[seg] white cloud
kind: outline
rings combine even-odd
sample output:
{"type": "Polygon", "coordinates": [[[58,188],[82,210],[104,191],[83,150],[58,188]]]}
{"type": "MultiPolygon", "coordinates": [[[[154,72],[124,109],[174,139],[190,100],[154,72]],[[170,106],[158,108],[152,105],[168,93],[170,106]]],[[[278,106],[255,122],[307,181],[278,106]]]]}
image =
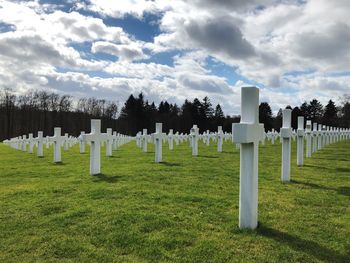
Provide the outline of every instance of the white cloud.
{"type": "Polygon", "coordinates": [[[148,56],[143,53],[142,47],[141,47],[136,43],[125,44],[121,44],[117,45],[113,43],[101,41],[98,41],[93,43],[91,49],[92,53],[104,53],[112,55],[118,57],[120,61],[121,60],[132,61],[144,59],[148,58],[148,56]]]}

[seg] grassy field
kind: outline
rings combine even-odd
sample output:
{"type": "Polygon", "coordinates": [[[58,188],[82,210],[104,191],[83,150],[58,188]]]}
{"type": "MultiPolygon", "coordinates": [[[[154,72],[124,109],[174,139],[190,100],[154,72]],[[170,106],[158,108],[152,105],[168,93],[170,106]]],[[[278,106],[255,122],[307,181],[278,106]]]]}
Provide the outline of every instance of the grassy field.
{"type": "Polygon", "coordinates": [[[52,163],[52,149],[44,151],[45,157],[41,158],[0,145],[0,262],[218,262],[350,262],[350,140],[328,146],[305,161],[304,168],[296,167],[296,147],[293,141],[292,158],[292,182],[285,184],[280,182],[281,159],[281,144],[260,146],[259,175],[259,227],[257,231],[239,231],[238,226],[239,174],[239,152],[228,142],[224,143],[223,152],[217,154],[215,145],[206,146],[200,143],[199,156],[194,158],[187,143],[175,147],[172,153],[165,144],[163,148],[163,164],[154,164],[154,147],[149,144],[149,153],[142,153],[132,142],[115,151],[113,158],[102,157],[102,174],[94,177],[89,175],[89,154],[79,154],[77,145],[62,155],[63,164],[56,165],[52,163]]]}

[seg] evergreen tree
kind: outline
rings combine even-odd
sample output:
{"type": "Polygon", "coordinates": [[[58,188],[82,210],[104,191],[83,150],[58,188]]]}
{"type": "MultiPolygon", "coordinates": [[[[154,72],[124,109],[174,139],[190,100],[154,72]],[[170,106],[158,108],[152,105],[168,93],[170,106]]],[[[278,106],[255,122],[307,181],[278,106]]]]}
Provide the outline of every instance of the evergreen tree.
{"type": "Polygon", "coordinates": [[[328,104],[325,107],[325,108],[322,120],[323,124],[329,126],[333,126],[333,127],[338,125],[338,112],[337,108],[335,104],[332,100],[329,100],[328,104]]]}
{"type": "Polygon", "coordinates": [[[298,118],[299,116],[303,116],[302,113],[302,112],[299,107],[294,107],[292,111],[292,121],[291,125],[293,129],[297,129],[298,127],[298,118]]]}
{"type": "Polygon", "coordinates": [[[264,123],[265,131],[268,131],[272,129],[273,125],[272,111],[270,105],[266,102],[262,102],[259,106],[259,121],[260,123],[264,123]]]}
{"type": "Polygon", "coordinates": [[[313,99],[309,104],[309,118],[313,121],[311,122],[316,122],[320,123],[321,119],[323,115],[323,106],[317,99],[313,99]]]}

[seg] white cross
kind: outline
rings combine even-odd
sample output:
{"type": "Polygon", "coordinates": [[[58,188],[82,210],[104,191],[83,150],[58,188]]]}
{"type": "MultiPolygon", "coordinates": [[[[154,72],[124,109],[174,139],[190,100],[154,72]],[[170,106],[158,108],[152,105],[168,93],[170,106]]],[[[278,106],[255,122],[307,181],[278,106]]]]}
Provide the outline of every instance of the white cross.
{"type": "Polygon", "coordinates": [[[111,157],[112,155],[113,137],[112,132],[112,128],[107,128],[106,135],[106,155],[107,157],[111,157]]]}
{"type": "Polygon", "coordinates": [[[282,113],[283,115],[283,125],[280,132],[281,132],[282,144],[282,169],[281,180],[284,182],[289,182],[290,180],[290,174],[291,152],[291,138],[292,134],[291,123],[291,110],[289,109],[284,109],[282,113]]]}
{"type": "Polygon", "coordinates": [[[311,157],[311,153],[312,149],[310,148],[312,148],[311,141],[311,120],[307,120],[306,123],[306,147],[307,145],[306,150],[306,157],[309,158],[311,157]]]}
{"type": "Polygon", "coordinates": [[[222,126],[218,126],[217,139],[217,151],[221,153],[222,152],[223,138],[223,133],[222,126]]]}
{"type": "Polygon", "coordinates": [[[168,138],[169,149],[170,151],[173,150],[173,142],[174,138],[173,129],[169,129],[168,138]]]}
{"type": "Polygon", "coordinates": [[[113,150],[117,150],[118,146],[118,136],[116,131],[113,131],[113,150]]]}
{"type": "Polygon", "coordinates": [[[29,145],[28,149],[28,153],[32,154],[33,152],[34,145],[34,141],[33,134],[31,133],[29,133],[27,141],[28,143],[28,147],[29,145]]]}
{"type": "Polygon", "coordinates": [[[23,135],[21,138],[21,149],[22,151],[26,151],[26,135],[23,135]]]}
{"type": "Polygon", "coordinates": [[[147,129],[143,129],[142,140],[142,148],[143,152],[147,152],[148,140],[147,129]]]}
{"type": "Polygon", "coordinates": [[[236,123],[233,128],[234,143],[240,143],[240,182],[239,215],[239,228],[245,228],[254,229],[257,227],[258,217],[258,149],[259,141],[261,140],[264,127],[263,124],[259,124],[259,89],[255,87],[242,87],[241,92],[241,119],[240,123],[236,123]]]}
{"type": "Polygon", "coordinates": [[[79,146],[80,154],[86,153],[85,152],[85,142],[83,140],[83,135],[86,133],[83,131],[81,131],[80,136],[78,138],[79,142],[79,146]]]}
{"type": "Polygon", "coordinates": [[[316,152],[318,148],[318,144],[317,141],[318,143],[317,137],[318,139],[318,133],[317,129],[318,125],[315,121],[315,123],[313,123],[313,128],[312,132],[313,140],[312,138],[313,144],[312,152],[316,152]]]}
{"type": "Polygon", "coordinates": [[[102,134],[101,131],[101,120],[97,119],[91,119],[91,133],[89,134],[84,134],[82,137],[84,142],[89,142],[91,143],[90,152],[90,175],[95,175],[100,174],[100,152],[101,142],[106,139],[106,134],[102,134]]]}
{"type": "Polygon", "coordinates": [[[322,147],[322,137],[323,133],[322,128],[322,124],[318,124],[318,128],[317,139],[317,150],[320,150],[322,147]]]}
{"type": "Polygon", "coordinates": [[[39,157],[43,157],[43,141],[44,143],[43,133],[42,131],[38,131],[38,135],[35,139],[35,142],[36,140],[38,146],[37,151],[37,156],[39,157]]]}
{"type": "Polygon", "coordinates": [[[297,164],[298,166],[302,166],[304,162],[303,158],[304,150],[304,133],[305,135],[304,128],[304,118],[303,116],[299,116],[298,118],[298,122],[297,137],[298,137],[297,142],[297,153],[298,151],[297,158],[297,164]]]}
{"type": "Polygon", "coordinates": [[[68,143],[68,133],[65,133],[64,137],[63,144],[64,151],[67,151],[69,147],[67,146],[69,146],[68,143]]]}
{"type": "Polygon", "coordinates": [[[156,123],[156,129],[155,133],[152,134],[155,145],[155,162],[157,163],[162,162],[162,143],[164,135],[162,132],[162,123],[156,123]]]}
{"type": "Polygon", "coordinates": [[[57,127],[55,127],[54,130],[54,136],[50,137],[50,141],[53,142],[54,148],[54,163],[58,163],[61,162],[61,147],[63,140],[64,142],[65,137],[63,136],[61,136],[61,128],[57,127]]]}
{"type": "Polygon", "coordinates": [[[199,130],[197,126],[198,125],[193,125],[193,126],[190,131],[190,140],[192,148],[192,155],[194,156],[198,156],[198,138],[199,130]]]}

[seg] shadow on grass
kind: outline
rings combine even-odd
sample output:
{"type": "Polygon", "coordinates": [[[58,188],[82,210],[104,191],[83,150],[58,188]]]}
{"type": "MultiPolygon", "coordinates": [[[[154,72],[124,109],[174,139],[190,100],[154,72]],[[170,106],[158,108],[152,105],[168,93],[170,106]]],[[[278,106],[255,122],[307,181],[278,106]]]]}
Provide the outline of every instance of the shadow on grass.
{"type": "Polygon", "coordinates": [[[174,167],[182,166],[178,163],[170,163],[165,161],[163,161],[161,162],[159,163],[165,166],[174,167]]]}
{"type": "Polygon", "coordinates": [[[295,184],[302,185],[312,188],[326,190],[336,190],[336,189],[329,187],[316,184],[308,182],[304,182],[293,180],[291,180],[291,183],[295,184]]]}
{"type": "Polygon", "coordinates": [[[55,162],[52,164],[60,166],[65,165],[67,164],[63,162],[55,162]]]}
{"type": "Polygon", "coordinates": [[[345,173],[350,173],[350,168],[349,168],[339,167],[341,168],[336,168],[337,173],[338,172],[345,173]]]}
{"type": "Polygon", "coordinates": [[[107,159],[119,159],[122,157],[118,156],[115,156],[111,155],[113,156],[108,156],[107,159]]]}
{"type": "Polygon", "coordinates": [[[334,158],[334,156],[329,156],[331,157],[317,157],[316,159],[316,157],[313,159],[320,160],[335,161],[344,161],[349,162],[350,160],[345,158],[334,158]]]}
{"type": "Polygon", "coordinates": [[[301,238],[266,226],[260,224],[257,233],[268,238],[273,239],[281,244],[286,245],[290,247],[294,250],[306,253],[316,258],[321,261],[328,262],[349,262],[349,255],[343,255],[335,251],[321,245],[315,242],[310,240],[306,240],[301,238]]]}
{"type": "Polygon", "coordinates": [[[304,182],[293,180],[291,180],[291,183],[295,184],[302,185],[312,188],[324,190],[328,190],[335,191],[339,194],[347,196],[350,196],[350,187],[344,187],[334,188],[320,185],[308,182],[304,182]]]}
{"type": "Polygon", "coordinates": [[[215,159],[220,158],[218,156],[214,156],[202,155],[198,155],[197,158],[204,158],[215,159]]]}
{"type": "Polygon", "coordinates": [[[93,182],[100,182],[115,183],[119,181],[119,179],[123,176],[109,176],[105,174],[101,174],[103,173],[96,175],[93,176],[93,182]]]}
{"type": "Polygon", "coordinates": [[[350,187],[339,187],[337,190],[338,193],[346,196],[350,196],[350,187]]]}
{"type": "Polygon", "coordinates": [[[298,168],[300,168],[304,167],[311,168],[315,168],[325,170],[335,170],[333,169],[325,166],[313,165],[309,164],[305,164],[302,166],[298,168]]]}

